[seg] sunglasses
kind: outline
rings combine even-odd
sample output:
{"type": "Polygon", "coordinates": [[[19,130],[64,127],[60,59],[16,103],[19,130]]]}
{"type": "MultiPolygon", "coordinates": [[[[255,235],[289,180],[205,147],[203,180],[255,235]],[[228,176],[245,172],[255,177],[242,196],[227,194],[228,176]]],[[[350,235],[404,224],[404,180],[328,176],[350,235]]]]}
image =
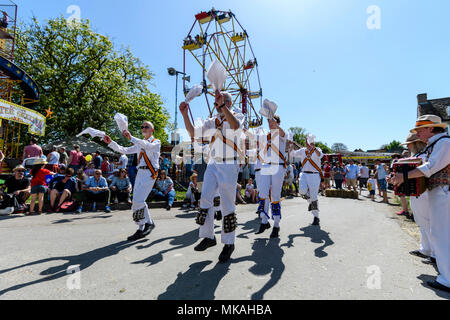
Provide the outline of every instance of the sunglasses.
{"type": "Polygon", "coordinates": [[[16,170],[16,172],[21,173],[25,173],[25,170],[16,170]]]}
{"type": "Polygon", "coordinates": [[[141,129],[150,129],[150,126],[142,126],[141,129]]]}

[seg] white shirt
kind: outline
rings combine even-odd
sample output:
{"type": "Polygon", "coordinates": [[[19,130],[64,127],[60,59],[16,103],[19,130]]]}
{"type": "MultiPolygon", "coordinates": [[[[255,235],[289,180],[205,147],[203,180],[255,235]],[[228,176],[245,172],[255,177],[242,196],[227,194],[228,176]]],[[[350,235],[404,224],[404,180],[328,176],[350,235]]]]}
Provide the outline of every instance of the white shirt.
{"type": "Polygon", "coordinates": [[[279,130],[274,130],[269,133],[272,140],[268,141],[269,135],[266,135],[263,140],[263,146],[261,149],[260,154],[265,164],[283,164],[285,161],[281,158],[279,154],[273,150],[272,145],[280,152],[287,161],[285,152],[286,150],[287,134],[283,137],[279,134],[279,130]]]}
{"type": "Polygon", "coordinates": [[[49,153],[48,162],[48,164],[51,165],[55,165],[59,164],[60,154],[56,151],[49,153]]]}
{"type": "Polygon", "coordinates": [[[369,168],[367,166],[363,166],[361,167],[360,168],[360,177],[363,178],[369,178],[369,168]]]}
{"type": "MultiPolygon", "coordinates": [[[[144,139],[140,139],[132,137],[130,141],[134,144],[132,147],[123,147],[119,145],[113,141],[108,145],[111,149],[119,153],[126,154],[136,154],[138,157],[143,149],[145,151],[154,169],[157,170],[159,169],[159,161],[161,144],[159,140],[152,137],[151,136],[148,140],[144,139]]],[[[144,157],[140,157],[142,158],[138,164],[138,168],[140,167],[147,166],[144,157]]]]}
{"type": "Polygon", "coordinates": [[[224,116],[217,115],[205,121],[201,125],[194,127],[194,135],[195,139],[204,138],[208,138],[212,139],[216,135],[215,142],[209,147],[210,153],[208,164],[214,163],[217,159],[221,163],[223,158],[230,160],[235,158],[239,160],[239,156],[233,147],[223,142],[221,138],[217,137],[216,134],[220,133],[228,140],[232,143],[234,143],[243,153],[244,149],[242,145],[244,141],[242,140],[243,134],[242,130],[245,117],[242,113],[233,113],[234,117],[239,121],[239,127],[237,130],[233,130],[224,116]],[[216,127],[216,118],[221,125],[219,131],[216,127]]]}
{"type": "MultiPolygon", "coordinates": [[[[428,178],[445,168],[450,164],[450,138],[444,138],[435,144],[431,153],[425,163],[417,168],[428,178]]],[[[430,145],[441,137],[446,135],[446,133],[442,133],[434,136],[430,138],[428,142],[428,146],[430,145]]]]}
{"type": "Polygon", "coordinates": [[[370,184],[371,188],[372,191],[376,191],[377,184],[377,180],[373,178],[368,180],[368,184],[370,184]]]}
{"type": "MultiPolygon", "coordinates": [[[[316,147],[316,149],[319,153],[321,155],[317,155],[316,151],[314,151],[311,157],[311,159],[320,169],[321,167],[321,159],[323,156],[322,150],[320,148],[316,147]]],[[[301,149],[294,151],[291,152],[292,157],[298,157],[301,159],[301,163],[303,163],[304,159],[306,159],[306,154],[307,148],[301,148],[301,149]]],[[[311,161],[306,161],[305,165],[302,168],[302,172],[308,171],[309,172],[320,172],[309,162],[311,161]]]]}
{"type": "Polygon", "coordinates": [[[289,172],[288,177],[290,179],[294,179],[294,173],[292,164],[290,164],[287,168],[286,170],[288,174],[289,172]]]}
{"type": "Polygon", "coordinates": [[[126,169],[128,162],[128,157],[124,154],[122,154],[119,159],[119,163],[122,163],[116,168],[121,169],[126,169]]]}

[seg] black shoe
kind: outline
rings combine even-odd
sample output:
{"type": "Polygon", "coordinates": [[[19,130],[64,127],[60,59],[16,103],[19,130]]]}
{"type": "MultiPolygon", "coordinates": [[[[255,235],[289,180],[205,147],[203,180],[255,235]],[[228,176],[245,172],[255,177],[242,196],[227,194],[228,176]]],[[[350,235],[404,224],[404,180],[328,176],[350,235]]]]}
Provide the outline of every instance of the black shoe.
{"type": "Polygon", "coordinates": [[[135,234],[127,238],[128,241],[134,241],[144,238],[145,236],[141,230],[137,230],[135,234]]]}
{"type": "Polygon", "coordinates": [[[255,233],[258,234],[262,234],[266,229],[270,229],[271,226],[270,223],[266,223],[268,224],[261,224],[260,227],[259,231],[255,233]]]}
{"type": "Polygon", "coordinates": [[[219,262],[223,263],[228,261],[230,259],[231,255],[233,252],[235,247],[233,243],[232,245],[225,245],[220,255],[219,256],[219,262]]]}
{"type": "Polygon", "coordinates": [[[154,223],[150,224],[146,223],[143,231],[142,232],[144,237],[150,234],[153,229],[155,228],[155,224],[154,223]]]}
{"type": "Polygon", "coordinates": [[[196,251],[204,251],[209,248],[215,246],[217,243],[215,237],[213,238],[215,239],[205,238],[193,249],[196,251]]]}
{"type": "Polygon", "coordinates": [[[436,281],[427,281],[427,284],[431,287],[442,291],[449,292],[450,294],[450,287],[447,287],[443,285],[436,281]]]}
{"type": "Polygon", "coordinates": [[[430,265],[436,265],[436,259],[432,257],[427,257],[426,259],[422,260],[423,263],[428,265],[432,264],[430,265]]]}
{"type": "Polygon", "coordinates": [[[274,227],[270,236],[270,238],[278,238],[279,236],[279,232],[280,228],[278,227],[274,227]]]}
{"type": "Polygon", "coordinates": [[[169,211],[171,210],[171,206],[170,205],[166,207],[166,210],[169,211]]]}
{"type": "Polygon", "coordinates": [[[422,254],[419,250],[415,250],[415,251],[408,252],[412,255],[422,258],[428,258],[429,256],[422,254]]]}
{"type": "Polygon", "coordinates": [[[320,225],[320,219],[316,217],[315,217],[313,221],[312,225],[318,225],[316,226],[320,225]]]}

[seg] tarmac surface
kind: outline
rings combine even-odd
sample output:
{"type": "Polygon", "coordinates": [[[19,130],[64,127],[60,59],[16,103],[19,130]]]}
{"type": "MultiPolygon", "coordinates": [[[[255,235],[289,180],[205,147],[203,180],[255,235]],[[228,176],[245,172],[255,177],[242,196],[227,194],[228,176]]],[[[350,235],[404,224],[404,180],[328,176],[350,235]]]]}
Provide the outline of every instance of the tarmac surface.
{"type": "Polygon", "coordinates": [[[255,213],[257,205],[237,205],[238,223],[236,248],[229,262],[222,264],[217,261],[221,250],[219,223],[215,222],[218,245],[200,253],[192,250],[198,241],[198,228],[194,221],[196,213],[173,209],[169,212],[164,209],[150,209],[157,226],[147,238],[136,242],[127,242],[126,237],[134,233],[136,227],[131,218],[131,211],[114,211],[110,213],[54,214],[31,217],[19,215],[0,217],[0,299],[162,299],[179,300],[240,299],[244,300],[357,299],[450,299],[449,294],[427,287],[426,281],[434,279],[437,273],[433,266],[423,264],[420,259],[408,253],[418,248],[418,241],[410,232],[406,232],[394,213],[397,207],[370,201],[364,194],[359,200],[319,197],[321,227],[311,225],[313,218],[307,210],[307,202],[301,198],[285,199],[282,203],[282,217],[280,239],[269,239],[271,229],[260,235],[255,234],[259,227],[259,219],[255,213]]]}

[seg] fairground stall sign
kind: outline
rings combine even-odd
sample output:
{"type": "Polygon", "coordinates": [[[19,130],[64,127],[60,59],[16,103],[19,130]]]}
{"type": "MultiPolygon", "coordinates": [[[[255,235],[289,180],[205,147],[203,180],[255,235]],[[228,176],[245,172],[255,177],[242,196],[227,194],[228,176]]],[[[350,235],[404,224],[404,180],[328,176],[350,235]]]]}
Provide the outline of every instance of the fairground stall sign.
{"type": "Polygon", "coordinates": [[[42,115],[35,111],[12,103],[4,100],[0,99],[0,118],[3,119],[17,122],[29,126],[29,133],[36,135],[45,136],[45,126],[46,118],[42,115]]]}

